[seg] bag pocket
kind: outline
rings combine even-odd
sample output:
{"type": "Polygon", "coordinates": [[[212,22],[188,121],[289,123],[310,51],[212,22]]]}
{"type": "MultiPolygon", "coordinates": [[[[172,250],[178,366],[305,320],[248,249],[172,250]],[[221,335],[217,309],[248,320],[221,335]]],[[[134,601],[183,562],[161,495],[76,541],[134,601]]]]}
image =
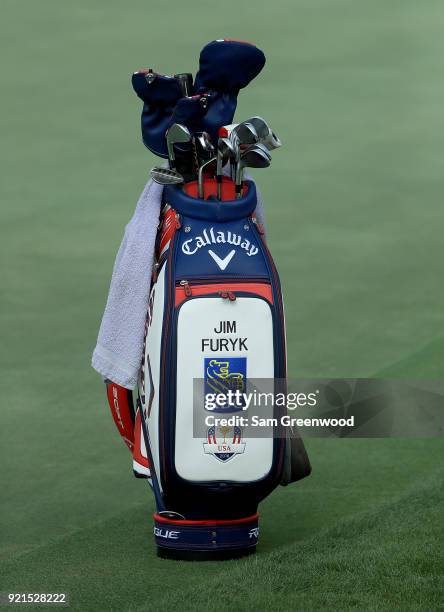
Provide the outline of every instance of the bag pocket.
{"type": "MultiPolygon", "coordinates": [[[[175,375],[176,383],[175,438],[174,458],[176,471],[181,478],[190,481],[206,481],[249,482],[261,480],[269,474],[273,461],[273,438],[245,438],[241,427],[208,427],[204,438],[193,438],[193,407],[194,379],[204,379],[204,387],[217,391],[220,382],[236,385],[247,379],[273,378],[275,373],[276,323],[271,287],[267,282],[243,279],[236,281],[178,281],[175,294],[176,315],[175,330],[176,360],[175,375]]],[[[202,398],[202,418],[214,414],[206,409],[202,398]]]]}

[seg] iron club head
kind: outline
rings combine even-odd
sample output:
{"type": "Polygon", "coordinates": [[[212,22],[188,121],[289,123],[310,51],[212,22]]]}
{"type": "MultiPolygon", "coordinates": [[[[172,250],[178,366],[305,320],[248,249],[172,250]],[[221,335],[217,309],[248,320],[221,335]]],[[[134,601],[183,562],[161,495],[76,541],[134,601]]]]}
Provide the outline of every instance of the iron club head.
{"type": "Polygon", "coordinates": [[[214,157],[203,164],[199,167],[198,176],[198,192],[199,198],[204,199],[205,194],[204,193],[203,174],[205,170],[209,171],[212,166],[214,172],[215,167],[217,163],[217,159],[218,158],[214,157]]]}
{"type": "Polygon", "coordinates": [[[150,174],[151,177],[154,182],[164,185],[176,184],[180,184],[184,182],[184,177],[176,171],[171,169],[157,166],[151,169],[150,174]]]}
{"type": "Polygon", "coordinates": [[[271,157],[267,150],[265,152],[263,147],[259,145],[253,145],[241,153],[239,161],[236,167],[236,193],[238,198],[240,197],[242,188],[243,176],[243,171],[245,167],[258,168],[265,168],[270,166],[271,161],[271,157]]]}
{"type": "Polygon", "coordinates": [[[259,138],[259,142],[263,144],[270,150],[272,150],[282,146],[282,143],[275,133],[271,129],[269,125],[263,118],[258,116],[253,116],[245,121],[249,123],[255,128],[259,138]]]}
{"type": "Polygon", "coordinates": [[[282,142],[281,141],[274,132],[270,130],[270,132],[268,136],[264,139],[261,142],[266,146],[268,150],[273,150],[278,148],[282,146],[282,142]]]}
{"type": "Polygon", "coordinates": [[[171,125],[166,134],[167,146],[170,165],[170,168],[174,170],[175,168],[175,163],[174,144],[183,143],[188,143],[193,139],[187,127],[181,124],[175,123],[171,125]]]}
{"type": "Polygon", "coordinates": [[[246,122],[242,122],[242,123],[235,125],[230,134],[230,139],[235,150],[235,157],[232,164],[232,179],[235,180],[237,170],[233,168],[234,165],[238,166],[241,154],[242,147],[246,145],[250,145],[258,142],[258,136],[253,124],[246,122]]]}
{"type": "Polygon", "coordinates": [[[218,142],[217,155],[216,177],[217,183],[217,196],[220,201],[222,194],[222,177],[223,167],[227,162],[236,158],[236,152],[230,139],[228,138],[219,138],[218,142]]]}
{"type": "Polygon", "coordinates": [[[217,159],[217,175],[222,175],[222,169],[226,162],[235,157],[236,153],[235,149],[230,139],[226,138],[220,138],[218,142],[217,159]]]}
{"type": "Polygon", "coordinates": [[[236,125],[231,132],[230,137],[233,143],[240,144],[253,144],[258,142],[259,138],[255,128],[251,123],[247,122],[243,122],[236,125]]]}
{"type": "Polygon", "coordinates": [[[269,134],[271,130],[267,122],[263,118],[258,116],[254,116],[246,120],[245,123],[251,124],[255,129],[258,136],[258,141],[263,141],[269,134]]]}
{"type": "Polygon", "coordinates": [[[253,149],[255,151],[261,151],[269,158],[270,162],[272,158],[269,150],[265,144],[261,142],[258,142],[257,144],[251,145],[241,153],[245,153],[253,149]]]}
{"type": "Polygon", "coordinates": [[[199,163],[207,161],[212,158],[215,154],[214,146],[211,142],[211,138],[208,132],[199,132],[194,135],[194,140],[199,161],[199,163]]]}

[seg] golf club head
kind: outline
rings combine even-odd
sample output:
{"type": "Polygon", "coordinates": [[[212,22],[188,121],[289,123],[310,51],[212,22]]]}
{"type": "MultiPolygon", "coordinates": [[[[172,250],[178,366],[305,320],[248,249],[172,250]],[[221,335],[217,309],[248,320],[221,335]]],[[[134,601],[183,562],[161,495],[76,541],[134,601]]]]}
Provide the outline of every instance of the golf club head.
{"type": "Polygon", "coordinates": [[[214,147],[211,141],[210,135],[206,132],[199,132],[194,135],[194,140],[196,148],[197,155],[199,160],[199,165],[210,159],[215,156],[215,152],[214,147]]]}
{"type": "Polygon", "coordinates": [[[271,162],[271,156],[258,145],[254,145],[242,153],[239,161],[236,167],[236,174],[235,178],[236,186],[236,191],[240,192],[243,180],[243,171],[245,167],[254,168],[265,168],[270,166],[271,162]]]}
{"type": "Polygon", "coordinates": [[[267,138],[270,134],[271,130],[267,122],[261,117],[257,116],[253,116],[245,121],[245,123],[249,123],[255,128],[258,138],[260,142],[267,138]]]}
{"type": "Polygon", "coordinates": [[[167,132],[167,136],[172,142],[177,143],[189,142],[191,139],[191,135],[187,127],[183,125],[178,123],[173,123],[170,127],[167,132]]]}
{"type": "Polygon", "coordinates": [[[259,138],[255,128],[251,123],[243,122],[236,125],[231,132],[230,137],[233,143],[244,144],[253,144],[258,142],[259,138]]]}
{"type": "Polygon", "coordinates": [[[244,153],[253,149],[257,151],[261,151],[269,158],[270,162],[272,158],[269,150],[265,144],[261,142],[258,142],[257,144],[251,145],[242,151],[241,155],[244,153]]]}
{"type": "Polygon", "coordinates": [[[205,171],[210,172],[215,172],[217,165],[217,159],[218,158],[214,157],[209,160],[200,166],[198,173],[198,192],[199,198],[204,198],[204,194],[203,175],[205,171]]]}
{"type": "Polygon", "coordinates": [[[244,167],[258,168],[262,168],[269,167],[271,162],[271,156],[264,146],[259,144],[251,146],[242,153],[240,159],[241,163],[240,165],[244,167]]]}
{"type": "Polygon", "coordinates": [[[281,141],[274,132],[270,130],[269,134],[265,139],[261,140],[261,144],[262,143],[266,146],[268,150],[273,150],[278,148],[282,146],[282,142],[281,141]]]}
{"type": "Polygon", "coordinates": [[[185,143],[191,142],[192,138],[190,133],[187,127],[181,124],[177,123],[173,123],[168,130],[166,134],[167,146],[170,163],[171,168],[174,169],[175,156],[174,153],[174,144],[185,143]]]}
{"type": "Polygon", "coordinates": [[[231,159],[235,159],[236,153],[235,149],[229,138],[219,138],[218,144],[217,159],[217,174],[221,176],[223,166],[231,159]]]}
{"type": "Polygon", "coordinates": [[[208,132],[203,131],[205,132],[200,132],[195,134],[195,137],[198,142],[201,149],[206,151],[209,152],[214,152],[214,147],[211,141],[211,138],[208,132]]]}
{"type": "Polygon", "coordinates": [[[184,177],[177,172],[168,168],[160,167],[155,167],[150,170],[150,175],[153,181],[159,184],[166,185],[176,184],[180,184],[184,182],[184,177]]]}
{"type": "Polygon", "coordinates": [[[227,162],[236,160],[236,150],[231,141],[229,137],[223,137],[218,139],[217,156],[216,174],[217,184],[217,197],[220,201],[222,197],[222,184],[223,180],[222,176],[223,172],[223,167],[227,162]]]}
{"type": "Polygon", "coordinates": [[[270,166],[271,160],[270,154],[264,149],[263,145],[256,144],[251,146],[241,153],[240,157],[236,166],[235,180],[237,197],[239,198],[241,195],[243,179],[243,171],[245,167],[256,168],[265,168],[270,166]]]}
{"type": "Polygon", "coordinates": [[[266,146],[268,150],[273,150],[279,148],[282,144],[281,140],[277,136],[275,132],[273,132],[268,123],[261,117],[257,116],[253,116],[245,121],[244,123],[250,123],[255,129],[258,135],[258,142],[262,143],[266,146]]]}

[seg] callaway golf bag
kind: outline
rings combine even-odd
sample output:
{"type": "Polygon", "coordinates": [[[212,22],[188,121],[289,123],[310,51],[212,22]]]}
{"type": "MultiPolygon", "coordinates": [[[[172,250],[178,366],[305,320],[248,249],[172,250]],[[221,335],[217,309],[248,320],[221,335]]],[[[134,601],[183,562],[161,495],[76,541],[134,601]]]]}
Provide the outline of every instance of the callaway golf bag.
{"type": "MultiPolygon", "coordinates": [[[[241,426],[208,425],[200,436],[195,431],[196,410],[202,418],[208,412],[203,399],[209,389],[246,389],[248,379],[286,380],[286,345],[283,301],[278,273],[265,241],[263,228],[256,215],[257,197],[254,181],[243,179],[243,167],[267,167],[271,158],[268,151],[281,144],[262,119],[255,116],[242,126],[231,125],[238,91],[252,80],[265,64],[263,53],[251,44],[222,40],[207,44],[201,55],[200,70],[185,96],[178,79],[156,75],[149,71],[135,73],[132,86],[143,100],[142,129],[144,143],[158,155],[169,158],[169,168],[159,167],[152,171],[153,180],[164,185],[150,289],[136,406],[131,391],[107,380],[108,401],[116,424],[133,457],[133,474],[148,481],[155,496],[154,536],[160,556],[176,558],[222,558],[254,553],[259,537],[258,504],[277,487],[306,477],[312,470],[302,441],[296,433],[291,437],[278,428],[269,437],[249,437],[241,426]],[[201,380],[204,392],[196,396],[195,382],[201,380]],[[233,172],[220,173],[222,165],[233,166],[233,172]]],[[[273,415],[278,422],[286,407],[273,407],[273,415]]]]}
{"type": "Polygon", "coordinates": [[[278,274],[265,242],[262,228],[255,220],[256,194],[254,183],[247,182],[245,196],[231,201],[203,201],[188,195],[176,186],[166,187],[150,296],[134,433],[128,409],[128,393],[121,389],[120,406],[118,386],[108,384],[111,408],[117,424],[133,453],[135,474],[149,479],[156,497],[157,511],[154,515],[154,534],[160,555],[186,558],[194,551],[220,557],[253,552],[259,536],[257,506],[279,484],[287,484],[309,474],[310,468],[301,439],[280,437],[245,439],[241,427],[225,429],[209,427],[203,440],[193,436],[193,380],[215,378],[226,382],[231,376],[245,384],[246,378],[286,378],[285,334],[282,298],[278,274]]]}

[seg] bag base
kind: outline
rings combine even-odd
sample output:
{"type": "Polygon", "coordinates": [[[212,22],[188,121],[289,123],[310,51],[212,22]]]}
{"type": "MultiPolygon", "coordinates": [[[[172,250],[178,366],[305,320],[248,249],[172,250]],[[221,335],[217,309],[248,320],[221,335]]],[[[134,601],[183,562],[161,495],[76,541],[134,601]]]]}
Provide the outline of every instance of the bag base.
{"type": "Polygon", "coordinates": [[[154,513],[154,534],[158,557],[180,560],[221,560],[241,557],[252,554],[256,551],[259,535],[258,514],[234,520],[173,520],[154,513]]]}

